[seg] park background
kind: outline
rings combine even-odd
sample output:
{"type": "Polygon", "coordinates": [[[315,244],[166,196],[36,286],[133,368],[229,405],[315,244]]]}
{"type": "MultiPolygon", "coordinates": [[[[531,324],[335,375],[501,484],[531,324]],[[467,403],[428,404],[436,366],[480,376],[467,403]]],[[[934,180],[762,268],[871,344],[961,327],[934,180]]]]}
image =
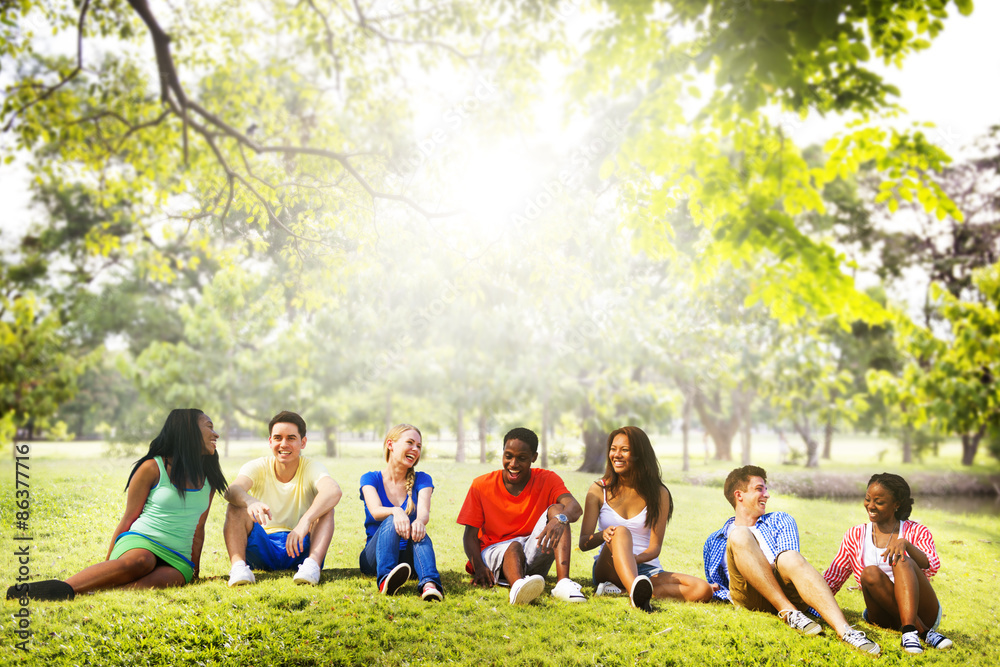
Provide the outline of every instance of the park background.
{"type": "MultiPolygon", "coordinates": [[[[825,567],[846,527],[862,520],[857,503],[868,475],[887,469],[909,477],[945,561],[938,583],[956,650],[922,660],[995,664],[1000,352],[1000,133],[997,129],[998,3],[765,0],[402,2],[397,0],[202,2],[20,0],[0,5],[0,216],[0,441],[3,445],[3,572],[12,573],[18,462],[29,476],[32,565],[40,577],[65,576],[102,556],[123,502],[123,480],[172,407],[200,407],[220,429],[224,469],[231,478],[246,459],[262,454],[267,420],[280,409],[298,410],[309,422],[309,453],[321,457],[346,490],[323,587],[301,591],[279,576],[236,596],[225,588],[220,508],[212,514],[201,585],[150,595],[103,593],[69,605],[34,604],[32,654],[19,654],[6,624],[3,660],[106,664],[193,662],[243,664],[474,662],[550,664],[858,662],[833,641],[790,641],[782,626],[726,608],[665,605],[652,617],[634,615],[617,600],[592,600],[576,620],[549,600],[527,610],[507,610],[502,593],[469,591],[461,579],[460,533],[452,520],[472,476],[495,467],[503,431],[527,424],[543,439],[538,464],[561,471],[578,497],[602,470],[606,433],[629,422],[651,433],[679,509],[668,533],[676,570],[699,574],[701,541],[728,516],[717,485],[729,467],[751,461],[771,469],[777,505],[799,517],[806,557],[825,567]],[[432,534],[441,546],[449,598],[434,615],[413,600],[378,600],[355,569],[361,520],[353,482],[377,463],[384,431],[399,420],[420,426],[428,448],[422,466],[438,481],[432,534]]],[[[899,659],[894,633],[875,632],[890,662],[899,659]]],[[[576,553],[573,570],[585,581],[589,555],[576,553]]],[[[852,621],[859,621],[857,600],[841,592],[852,621]]]]}

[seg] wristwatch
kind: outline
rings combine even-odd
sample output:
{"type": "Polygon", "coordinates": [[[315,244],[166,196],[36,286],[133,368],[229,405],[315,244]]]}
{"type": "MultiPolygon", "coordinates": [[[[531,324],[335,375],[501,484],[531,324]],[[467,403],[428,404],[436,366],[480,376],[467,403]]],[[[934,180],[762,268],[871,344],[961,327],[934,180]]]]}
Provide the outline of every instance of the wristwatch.
{"type": "Polygon", "coordinates": [[[561,513],[554,516],[555,519],[559,522],[564,525],[568,525],[569,521],[567,516],[561,513]]]}

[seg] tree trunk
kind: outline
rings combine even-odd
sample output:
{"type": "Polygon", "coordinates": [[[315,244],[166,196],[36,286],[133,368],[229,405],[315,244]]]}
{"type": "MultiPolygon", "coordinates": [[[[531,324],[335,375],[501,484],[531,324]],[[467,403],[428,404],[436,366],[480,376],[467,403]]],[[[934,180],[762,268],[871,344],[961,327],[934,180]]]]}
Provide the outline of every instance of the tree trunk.
{"type": "Polygon", "coordinates": [[[543,400],[542,413],[541,436],[540,446],[541,450],[541,468],[548,469],[548,442],[549,420],[549,400],[547,394],[543,400]]]}
{"type": "Polygon", "coordinates": [[[464,414],[464,409],[462,405],[459,405],[457,411],[457,416],[456,437],[457,441],[456,448],[456,462],[460,463],[464,463],[466,459],[465,452],[464,414]]]}
{"type": "Polygon", "coordinates": [[[811,435],[811,431],[807,419],[800,422],[797,421],[793,422],[795,428],[797,432],[803,440],[806,446],[806,450],[807,458],[806,467],[811,468],[817,468],[819,465],[819,443],[811,435]]]}
{"type": "MultiPolygon", "coordinates": [[[[394,426],[392,419],[392,396],[391,392],[387,391],[386,396],[384,410],[385,408],[385,426],[384,433],[388,433],[390,429],[394,426]]],[[[376,433],[376,440],[378,437],[376,433]]]]}
{"type": "Polygon", "coordinates": [[[985,430],[986,429],[982,428],[977,433],[971,434],[962,434],[962,450],[963,448],[962,465],[972,466],[979,444],[985,430]]]}
{"type": "Polygon", "coordinates": [[[902,463],[912,463],[913,458],[912,454],[913,428],[907,425],[904,425],[902,431],[902,463]]]}
{"type": "Polygon", "coordinates": [[[578,470],[584,472],[601,474],[605,473],[607,457],[606,448],[606,434],[596,429],[584,429],[582,436],[585,447],[584,462],[578,470]]]}
{"type": "Polygon", "coordinates": [[[594,423],[594,411],[589,402],[584,402],[581,412],[583,428],[582,437],[585,447],[583,464],[577,469],[581,472],[596,473],[603,473],[606,468],[607,453],[606,448],[606,434],[596,427],[594,423]]]}
{"type": "Polygon", "coordinates": [[[687,473],[690,469],[689,444],[690,421],[691,419],[692,400],[690,396],[685,395],[682,411],[682,470],[687,473]]]}
{"type": "Polygon", "coordinates": [[[325,455],[330,458],[338,458],[336,425],[331,422],[326,425],[324,430],[325,446],[325,455]]]}
{"type": "Polygon", "coordinates": [[[224,446],[223,457],[228,458],[230,454],[230,434],[233,424],[233,418],[230,410],[226,412],[228,413],[224,415],[223,422],[225,426],[224,441],[224,446]]]}
{"type": "Polygon", "coordinates": [[[741,430],[742,440],[742,465],[751,465],[751,427],[749,410],[746,410],[741,430]]]}
{"type": "Polygon", "coordinates": [[[480,446],[480,463],[486,463],[487,441],[487,417],[485,409],[481,405],[478,423],[478,430],[480,446]]]}
{"type": "Polygon", "coordinates": [[[834,431],[834,426],[832,417],[828,417],[825,424],[824,433],[824,444],[822,458],[825,460],[831,460],[831,455],[832,442],[834,431]]]}
{"type": "Polygon", "coordinates": [[[696,388],[694,399],[694,407],[703,426],[712,439],[715,445],[715,459],[728,461],[732,460],[732,441],[738,429],[739,423],[739,414],[738,409],[734,409],[732,414],[727,416],[722,413],[721,400],[717,392],[710,398],[696,388]]]}

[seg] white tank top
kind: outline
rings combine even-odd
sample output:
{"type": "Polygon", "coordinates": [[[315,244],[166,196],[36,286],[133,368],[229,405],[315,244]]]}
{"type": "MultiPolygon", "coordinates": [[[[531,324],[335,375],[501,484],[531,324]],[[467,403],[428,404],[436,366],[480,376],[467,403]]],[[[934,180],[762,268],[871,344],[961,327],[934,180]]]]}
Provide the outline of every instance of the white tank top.
{"type": "MultiPolygon", "coordinates": [[[[600,510],[598,520],[598,529],[602,531],[609,526],[624,526],[632,533],[633,547],[633,555],[637,555],[647,549],[650,543],[651,529],[646,527],[647,508],[645,506],[640,513],[630,519],[623,519],[607,502],[606,489],[603,489],[604,501],[600,510]]],[[[651,566],[662,569],[658,557],[646,562],[651,566]]],[[[602,542],[601,549],[605,546],[602,542]]]]}
{"type": "MultiPolygon", "coordinates": [[[[874,565],[884,572],[894,584],[894,578],[891,565],[882,558],[887,547],[880,549],[875,546],[872,527],[870,521],[865,527],[865,533],[862,545],[862,563],[865,567],[874,565]]],[[[900,522],[897,530],[901,530],[901,522],[900,522]]]]}

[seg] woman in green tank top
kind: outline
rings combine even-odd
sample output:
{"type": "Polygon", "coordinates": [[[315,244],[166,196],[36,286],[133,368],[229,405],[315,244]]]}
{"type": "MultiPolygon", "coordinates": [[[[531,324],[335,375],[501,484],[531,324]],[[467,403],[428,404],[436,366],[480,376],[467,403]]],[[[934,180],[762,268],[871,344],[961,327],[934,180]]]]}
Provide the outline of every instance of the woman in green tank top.
{"type": "Polygon", "coordinates": [[[7,599],[26,597],[47,600],[71,599],[78,593],[114,588],[144,589],[180,586],[197,577],[204,536],[204,528],[213,494],[225,492],[227,484],[220,466],[216,443],[218,436],[209,417],[197,409],[174,409],[168,416],[160,433],[151,443],[148,453],[136,463],[126,484],[127,495],[125,511],[113,535],[106,560],[87,568],[65,580],[49,580],[11,586],[7,592],[7,599]]]}

